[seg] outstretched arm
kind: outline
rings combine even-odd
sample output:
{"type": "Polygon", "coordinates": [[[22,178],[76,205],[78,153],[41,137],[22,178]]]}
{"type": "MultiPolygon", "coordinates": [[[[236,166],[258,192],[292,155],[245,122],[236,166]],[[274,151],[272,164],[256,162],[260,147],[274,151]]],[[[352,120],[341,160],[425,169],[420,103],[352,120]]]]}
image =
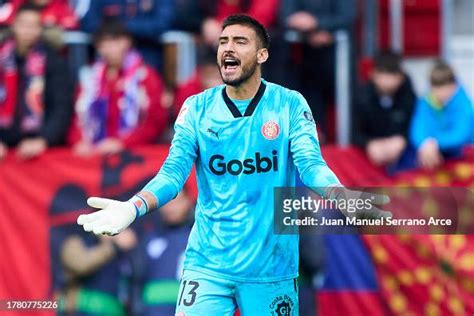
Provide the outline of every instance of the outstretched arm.
{"type": "MultiPolygon", "coordinates": [[[[332,170],[327,165],[322,156],[314,120],[310,109],[302,94],[296,93],[290,115],[290,149],[293,159],[298,170],[302,181],[305,185],[323,198],[340,200],[343,199],[371,199],[373,205],[387,204],[390,200],[387,196],[355,191],[344,188],[332,170]]],[[[366,210],[361,210],[357,213],[350,213],[345,209],[339,209],[344,215],[350,217],[354,216],[361,217],[389,217],[392,213],[383,211],[374,206],[366,210]]]]}
{"type": "Polygon", "coordinates": [[[194,125],[195,109],[193,105],[193,96],[185,102],[177,119],[175,125],[175,134],[170,149],[169,154],[157,175],[138,193],[129,200],[125,202],[94,197],[88,199],[88,204],[92,207],[100,209],[99,211],[86,215],[80,215],[78,219],[78,224],[84,226],[84,230],[98,234],[116,235],[128,227],[135,219],[148,213],[165,204],[177,196],[189,175],[197,155],[198,149],[197,140],[194,125]]]}

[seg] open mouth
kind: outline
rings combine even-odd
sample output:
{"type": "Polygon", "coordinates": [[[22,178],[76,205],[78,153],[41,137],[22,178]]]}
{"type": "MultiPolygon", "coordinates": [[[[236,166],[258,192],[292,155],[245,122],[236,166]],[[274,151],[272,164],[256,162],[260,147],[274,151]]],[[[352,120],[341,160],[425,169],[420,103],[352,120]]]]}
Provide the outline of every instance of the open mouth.
{"type": "Polygon", "coordinates": [[[233,57],[226,57],[223,59],[222,66],[223,66],[225,70],[235,70],[240,65],[240,61],[233,57]]]}

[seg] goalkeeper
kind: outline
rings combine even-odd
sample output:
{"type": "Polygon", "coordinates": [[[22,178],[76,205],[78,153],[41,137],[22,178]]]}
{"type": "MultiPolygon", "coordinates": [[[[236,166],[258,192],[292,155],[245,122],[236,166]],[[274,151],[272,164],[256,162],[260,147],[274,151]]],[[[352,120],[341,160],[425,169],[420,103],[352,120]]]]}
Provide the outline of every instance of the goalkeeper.
{"type": "MultiPolygon", "coordinates": [[[[224,85],[209,89],[186,100],[175,123],[175,133],[167,159],[156,176],[139,192],[127,202],[123,202],[93,197],[88,200],[88,205],[102,210],[78,217],[78,223],[96,234],[117,234],[129,226],[135,219],[152,211],[174,198],[182,188],[194,164],[196,168],[199,193],[196,209],[196,220],[188,241],[176,309],[177,315],[232,315],[238,306],[242,315],[298,315],[298,302],[296,278],[298,274],[298,235],[273,235],[273,187],[294,187],[297,168],[305,185],[316,189],[318,195],[334,198],[359,194],[342,188],[337,178],[322,158],[314,120],[307,102],[299,93],[261,79],[261,66],[268,58],[269,37],[263,26],[251,17],[243,15],[232,15],[224,21],[218,47],[217,62],[224,85]]],[[[374,200],[374,204],[386,202],[379,197],[374,200]]]]}

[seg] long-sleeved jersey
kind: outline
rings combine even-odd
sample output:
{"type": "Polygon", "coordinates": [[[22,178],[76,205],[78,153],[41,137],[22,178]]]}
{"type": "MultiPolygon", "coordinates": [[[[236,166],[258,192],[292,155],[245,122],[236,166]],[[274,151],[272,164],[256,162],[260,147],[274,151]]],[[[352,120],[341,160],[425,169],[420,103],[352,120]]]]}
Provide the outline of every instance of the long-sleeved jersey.
{"type": "Polygon", "coordinates": [[[273,233],[274,211],[274,187],[294,187],[297,167],[304,185],[321,188],[340,183],[322,158],[314,121],[308,105],[301,94],[272,83],[262,80],[258,91],[253,99],[243,103],[230,100],[223,85],[207,90],[186,100],[175,124],[175,134],[168,157],[157,175],[142,190],[153,193],[161,206],[179,193],[195,162],[199,194],[196,207],[195,224],[190,235],[185,257],[184,268],[236,281],[263,282],[277,281],[296,277],[298,269],[298,235],[278,235],[273,233]]]}

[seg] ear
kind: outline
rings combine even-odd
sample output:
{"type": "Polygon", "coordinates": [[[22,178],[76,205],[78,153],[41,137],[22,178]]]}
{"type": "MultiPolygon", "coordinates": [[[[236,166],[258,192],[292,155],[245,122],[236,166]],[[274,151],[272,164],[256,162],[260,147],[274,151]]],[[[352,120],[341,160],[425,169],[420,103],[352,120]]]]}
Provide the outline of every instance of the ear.
{"type": "Polygon", "coordinates": [[[257,62],[258,64],[262,64],[266,62],[269,56],[269,53],[267,48],[262,48],[257,51],[257,62]]]}

